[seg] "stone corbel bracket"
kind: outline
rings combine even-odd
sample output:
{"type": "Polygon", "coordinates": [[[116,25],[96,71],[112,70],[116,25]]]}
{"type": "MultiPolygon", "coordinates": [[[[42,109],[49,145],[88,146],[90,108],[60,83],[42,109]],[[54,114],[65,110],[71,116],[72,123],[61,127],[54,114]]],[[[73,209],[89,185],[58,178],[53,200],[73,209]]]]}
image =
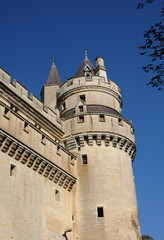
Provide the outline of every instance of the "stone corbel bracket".
{"type": "Polygon", "coordinates": [[[136,153],[136,147],[134,143],[128,139],[123,136],[119,135],[117,135],[114,133],[87,133],[83,134],[81,134],[74,136],[69,137],[71,138],[66,139],[66,146],[68,150],[75,149],[73,148],[84,147],[86,143],[87,144],[90,146],[93,146],[93,142],[96,142],[97,145],[101,146],[101,145],[103,141],[105,142],[105,146],[111,146],[115,148],[117,148],[126,152],[127,152],[133,161],[135,157],[136,153]]]}
{"type": "Polygon", "coordinates": [[[26,146],[22,143],[10,136],[1,129],[0,130],[0,151],[1,151],[6,154],[23,164],[30,168],[39,174],[59,185],[70,192],[71,191],[73,186],[76,182],[76,178],[56,165],[52,162],[47,159],[26,146]]]}

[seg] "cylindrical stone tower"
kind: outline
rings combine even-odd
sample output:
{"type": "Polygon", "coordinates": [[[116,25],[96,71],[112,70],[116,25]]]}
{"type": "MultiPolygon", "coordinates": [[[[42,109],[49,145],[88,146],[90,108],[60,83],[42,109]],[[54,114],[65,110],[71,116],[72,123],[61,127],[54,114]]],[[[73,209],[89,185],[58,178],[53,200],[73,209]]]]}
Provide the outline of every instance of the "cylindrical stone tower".
{"type": "Polygon", "coordinates": [[[116,83],[107,79],[107,76],[103,58],[96,58],[96,69],[91,63],[86,56],[76,75],[61,86],[60,93],[58,97],[58,104],[61,117],[64,123],[65,136],[64,141],[65,146],[77,156],[76,170],[77,180],[76,191],[74,192],[73,225],[72,234],[74,240],[137,240],[141,239],[135,188],[132,166],[132,162],[134,159],[136,150],[134,142],[134,130],[131,122],[122,117],[121,112],[122,102],[120,89],[116,83]]]}

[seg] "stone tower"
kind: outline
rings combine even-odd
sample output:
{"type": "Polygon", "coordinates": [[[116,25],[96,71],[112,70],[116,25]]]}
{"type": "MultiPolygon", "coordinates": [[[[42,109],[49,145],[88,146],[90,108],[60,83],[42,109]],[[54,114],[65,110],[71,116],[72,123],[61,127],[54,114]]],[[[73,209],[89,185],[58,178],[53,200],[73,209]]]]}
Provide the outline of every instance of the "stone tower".
{"type": "Polygon", "coordinates": [[[65,134],[64,143],[69,150],[78,157],[76,168],[78,181],[75,193],[73,213],[74,218],[73,233],[73,239],[84,240],[93,240],[97,239],[106,240],[136,240],[140,239],[140,230],[136,197],[134,180],[132,168],[132,161],[134,160],[136,149],[134,142],[134,130],[131,122],[122,117],[121,112],[122,102],[121,95],[121,91],[117,84],[111,80],[108,80],[104,64],[104,60],[101,56],[96,58],[96,69],[89,60],[86,53],[85,58],[75,76],[62,85],[58,97],[58,104],[61,118],[64,123],[65,134]]]}
{"type": "Polygon", "coordinates": [[[76,74],[63,84],[53,59],[53,63],[46,82],[41,91],[41,101],[31,93],[15,79],[11,83],[11,77],[4,69],[0,68],[0,192],[0,239],[7,240],[11,239],[16,240],[96,240],[141,240],[140,226],[139,222],[135,187],[132,166],[136,150],[132,122],[125,119],[121,113],[122,102],[121,91],[117,84],[108,78],[102,57],[96,57],[96,67],[90,62],[86,51],[84,60],[76,74]]]}

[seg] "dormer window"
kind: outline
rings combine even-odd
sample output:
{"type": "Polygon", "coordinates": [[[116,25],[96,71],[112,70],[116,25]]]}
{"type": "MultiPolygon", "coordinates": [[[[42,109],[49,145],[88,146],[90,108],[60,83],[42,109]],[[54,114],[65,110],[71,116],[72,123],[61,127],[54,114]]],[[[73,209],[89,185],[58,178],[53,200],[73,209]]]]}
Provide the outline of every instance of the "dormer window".
{"type": "Polygon", "coordinates": [[[79,111],[82,112],[83,112],[83,106],[79,106],[79,111]]]}
{"type": "Polygon", "coordinates": [[[90,66],[87,64],[84,69],[84,75],[86,78],[86,80],[91,80],[92,72],[90,66]]]}

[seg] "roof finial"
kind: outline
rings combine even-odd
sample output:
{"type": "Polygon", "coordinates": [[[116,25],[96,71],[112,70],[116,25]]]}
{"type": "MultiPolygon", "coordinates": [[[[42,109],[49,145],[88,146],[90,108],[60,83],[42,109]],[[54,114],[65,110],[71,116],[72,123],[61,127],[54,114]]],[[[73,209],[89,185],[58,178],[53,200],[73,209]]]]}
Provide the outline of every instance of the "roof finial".
{"type": "Polygon", "coordinates": [[[85,45],[85,58],[88,59],[87,54],[87,49],[85,45]]]}
{"type": "Polygon", "coordinates": [[[55,65],[55,57],[54,56],[52,57],[53,65],[55,65]]]}

